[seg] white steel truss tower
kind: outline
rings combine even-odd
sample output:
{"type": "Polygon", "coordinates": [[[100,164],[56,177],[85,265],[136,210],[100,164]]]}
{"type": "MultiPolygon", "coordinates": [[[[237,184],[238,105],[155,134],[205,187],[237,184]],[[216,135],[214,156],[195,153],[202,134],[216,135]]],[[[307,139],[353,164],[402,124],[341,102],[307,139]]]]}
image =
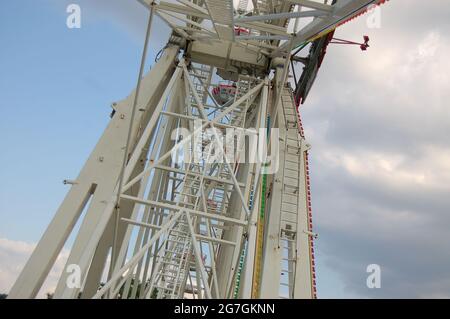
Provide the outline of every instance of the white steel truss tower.
{"type": "Polygon", "coordinates": [[[193,0],[163,1],[139,0],[149,11],[150,15],[137,89],[124,100],[114,104],[111,121],[76,179],[68,182],[71,188],[10,292],[9,298],[32,298],[36,296],[76,223],[80,224],[65,269],[74,266],[79,270],[80,286],[68,285],[72,272],[63,271],[53,297],[64,298],[316,298],[313,239],[317,236],[312,232],[308,155],[309,145],[305,140],[296,100],[288,80],[293,50],[326,35],[339,25],[367,10],[370,5],[385,2],[380,0],[339,0],[332,3],[307,0],[264,0],[242,1],[234,6],[231,0],[193,0]],[[174,29],[169,41],[148,75],[142,76],[154,14],[158,16],[174,29]]]}

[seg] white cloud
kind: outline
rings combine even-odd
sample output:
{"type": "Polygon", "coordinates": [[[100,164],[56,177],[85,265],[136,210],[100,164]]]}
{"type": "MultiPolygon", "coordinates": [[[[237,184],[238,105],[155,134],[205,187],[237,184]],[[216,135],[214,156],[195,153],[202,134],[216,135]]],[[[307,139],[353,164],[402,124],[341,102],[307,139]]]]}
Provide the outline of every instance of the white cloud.
{"type": "MultiPolygon", "coordinates": [[[[17,278],[36,245],[35,243],[26,243],[26,242],[10,240],[5,238],[0,238],[0,293],[8,293],[17,278]]],[[[56,260],[55,264],[37,297],[40,298],[46,298],[46,293],[54,292],[59,277],[62,272],[68,256],[68,250],[63,250],[56,260]]]]}
{"type": "MultiPolygon", "coordinates": [[[[364,297],[447,297],[450,290],[450,234],[448,230],[450,223],[450,109],[448,105],[450,98],[450,66],[447,62],[450,51],[450,25],[442,12],[449,12],[450,6],[442,6],[440,1],[431,0],[424,4],[411,5],[405,0],[387,2],[382,8],[382,29],[367,30],[363,17],[337,30],[336,37],[354,40],[367,33],[371,39],[371,46],[366,53],[352,47],[331,45],[307,103],[301,108],[307,137],[312,146],[311,157],[311,179],[315,226],[320,235],[317,245],[322,261],[342,278],[346,297],[355,294],[364,297]],[[373,262],[382,265],[383,283],[381,290],[367,291],[365,267],[373,262]],[[434,10],[433,18],[420,18],[425,6],[434,10]]],[[[328,276],[319,272],[318,281],[328,276]]]]}

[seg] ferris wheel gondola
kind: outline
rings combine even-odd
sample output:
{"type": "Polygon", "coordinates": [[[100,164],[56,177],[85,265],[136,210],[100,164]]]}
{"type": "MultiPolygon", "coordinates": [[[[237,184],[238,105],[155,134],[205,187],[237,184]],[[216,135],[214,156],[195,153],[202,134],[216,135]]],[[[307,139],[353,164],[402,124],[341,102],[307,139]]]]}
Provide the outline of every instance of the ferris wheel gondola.
{"type": "Polygon", "coordinates": [[[212,89],[212,94],[215,100],[221,105],[222,105],[226,104],[229,100],[233,99],[236,93],[236,84],[232,83],[234,84],[220,84],[212,89]]]}

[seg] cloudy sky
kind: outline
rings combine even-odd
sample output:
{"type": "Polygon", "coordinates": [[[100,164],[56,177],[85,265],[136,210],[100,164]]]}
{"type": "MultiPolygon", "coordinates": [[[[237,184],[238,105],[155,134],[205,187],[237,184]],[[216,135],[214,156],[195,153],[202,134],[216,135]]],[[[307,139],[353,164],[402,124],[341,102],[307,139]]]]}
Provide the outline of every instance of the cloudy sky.
{"type": "MultiPolygon", "coordinates": [[[[306,104],[301,107],[308,140],[313,145],[311,160],[314,224],[320,236],[317,241],[318,293],[321,298],[355,298],[450,297],[450,107],[450,65],[447,61],[450,54],[450,4],[442,0],[392,0],[381,7],[381,28],[368,28],[366,16],[340,27],[336,37],[359,41],[366,33],[371,39],[371,47],[366,53],[352,46],[331,46],[306,104]],[[381,268],[381,289],[367,289],[366,266],[377,263],[381,268]]],[[[5,44],[0,52],[0,145],[3,155],[0,159],[0,292],[7,292],[67,191],[61,180],[75,177],[107,123],[111,103],[127,95],[134,85],[137,73],[146,15],[141,6],[127,0],[24,0],[20,1],[0,1],[0,37],[5,44]],[[67,3],[80,3],[83,17],[81,30],[68,30],[65,26],[67,3]]],[[[152,56],[164,45],[168,29],[158,20],[152,43],[152,56]]],[[[51,290],[67,255],[64,251],[40,296],[51,290]]]]}

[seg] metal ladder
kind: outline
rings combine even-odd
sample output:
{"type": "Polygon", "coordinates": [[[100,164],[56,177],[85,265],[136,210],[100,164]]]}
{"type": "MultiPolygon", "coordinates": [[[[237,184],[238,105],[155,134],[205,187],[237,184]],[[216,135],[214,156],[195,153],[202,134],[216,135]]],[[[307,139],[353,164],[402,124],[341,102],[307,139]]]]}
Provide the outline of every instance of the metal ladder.
{"type": "Polygon", "coordinates": [[[301,160],[302,152],[301,153],[302,137],[299,132],[299,125],[297,119],[297,114],[291,90],[284,87],[281,99],[284,119],[286,127],[285,150],[283,178],[283,190],[281,196],[280,222],[279,237],[282,250],[282,267],[280,281],[280,296],[285,295],[287,290],[289,298],[293,298],[294,283],[297,258],[296,240],[299,229],[297,222],[298,218],[299,186],[299,179],[295,177],[299,176],[301,160]]]}
{"type": "MultiPolygon", "coordinates": [[[[182,293],[186,284],[188,272],[192,263],[192,240],[189,229],[186,215],[183,215],[174,227],[170,231],[164,247],[161,253],[157,256],[160,267],[155,279],[159,283],[152,288],[157,290],[159,299],[169,299],[182,298],[182,293]]],[[[195,209],[198,204],[200,196],[200,182],[196,176],[190,172],[200,173],[200,166],[195,164],[189,164],[190,171],[186,172],[181,192],[174,192],[179,197],[178,204],[183,207],[191,209],[195,209]]]]}
{"type": "Polygon", "coordinates": [[[237,8],[238,12],[243,12],[243,13],[247,11],[247,7],[248,7],[249,0],[240,0],[237,8]]]}
{"type": "MultiPolygon", "coordinates": [[[[212,73],[213,67],[211,66],[200,64],[195,64],[191,66],[191,70],[190,74],[196,91],[199,97],[203,104],[207,103],[208,95],[205,89],[204,91],[203,85],[209,86],[212,78],[212,73]]],[[[192,106],[198,107],[195,98],[191,93],[190,98],[190,102],[192,106]]]]}
{"type": "MultiPolygon", "coordinates": [[[[234,102],[238,101],[242,97],[255,85],[256,79],[246,76],[239,76],[238,80],[236,83],[236,92],[234,98],[234,102]]],[[[230,125],[245,128],[245,120],[247,111],[249,107],[249,99],[246,102],[238,107],[231,113],[230,120],[230,125]]]]}
{"type": "MultiPolygon", "coordinates": [[[[182,298],[187,284],[189,288],[188,278],[192,286],[190,288],[193,294],[201,288],[201,282],[195,271],[195,258],[193,252],[193,243],[189,229],[187,217],[183,216],[169,233],[168,237],[158,256],[154,282],[158,283],[150,289],[156,290],[158,298],[165,299],[182,298]],[[196,278],[193,286],[192,278],[196,278]]],[[[203,156],[200,163],[194,163],[186,164],[184,171],[183,185],[175,190],[176,202],[178,206],[194,210],[201,210],[201,202],[202,190],[206,194],[206,205],[205,209],[207,213],[221,215],[228,210],[228,203],[231,192],[226,184],[200,179],[204,169],[213,170],[216,177],[226,180],[231,180],[231,173],[226,165],[222,163],[211,165],[205,164],[203,156]]],[[[242,128],[245,124],[247,110],[249,106],[249,101],[230,113],[227,124],[242,128]]],[[[245,95],[255,83],[253,79],[249,78],[238,81],[238,87],[234,101],[245,95]]],[[[206,150],[208,142],[214,137],[206,132],[201,132],[202,140],[191,145],[190,151],[206,150]]],[[[200,93],[205,91],[201,82],[196,80],[200,75],[199,68],[195,68],[197,75],[191,74],[197,92],[202,99],[200,93]]],[[[208,225],[215,233],[216,238],[220,238],[222,232],[227,226],[219,224],[208,225]]],[[[194,112],[196,106],[196,102],[192,95],[190,96],[193,116],[200,116],[194,112]]],[[[207,226],[200,221],[197,225],[207,226]]],[[[200,79],[205,85],[205,78],[200,79]]],[[[211,276],[210,269],[207,275],[211,276]]],[[[205,235],[200,231],[199,235],[205,235]]]]}
{"type": "Polygon", "coordinates": [[[257,7],[260,15],[266,15],[266,14],[270,13],[269,1],[267,0],[257,0],[257,7]]]}
{"type": "Polygon", "coordinates": [[[167,246],[165,250],[165,254],[161,257],[162,260],[160,261],[162,265],[161,270],[158,274],[159,284],[154,286],[154,289],[157,289],[158,297],[162,299],[173,299],[182,297],[180,294],[186,282],[186,273],[187,267],[191,261],[191,257],[192,245],[186,223],[186,216],[182,216],[176,226],[170,231],[166,242],[167,246]]]}

